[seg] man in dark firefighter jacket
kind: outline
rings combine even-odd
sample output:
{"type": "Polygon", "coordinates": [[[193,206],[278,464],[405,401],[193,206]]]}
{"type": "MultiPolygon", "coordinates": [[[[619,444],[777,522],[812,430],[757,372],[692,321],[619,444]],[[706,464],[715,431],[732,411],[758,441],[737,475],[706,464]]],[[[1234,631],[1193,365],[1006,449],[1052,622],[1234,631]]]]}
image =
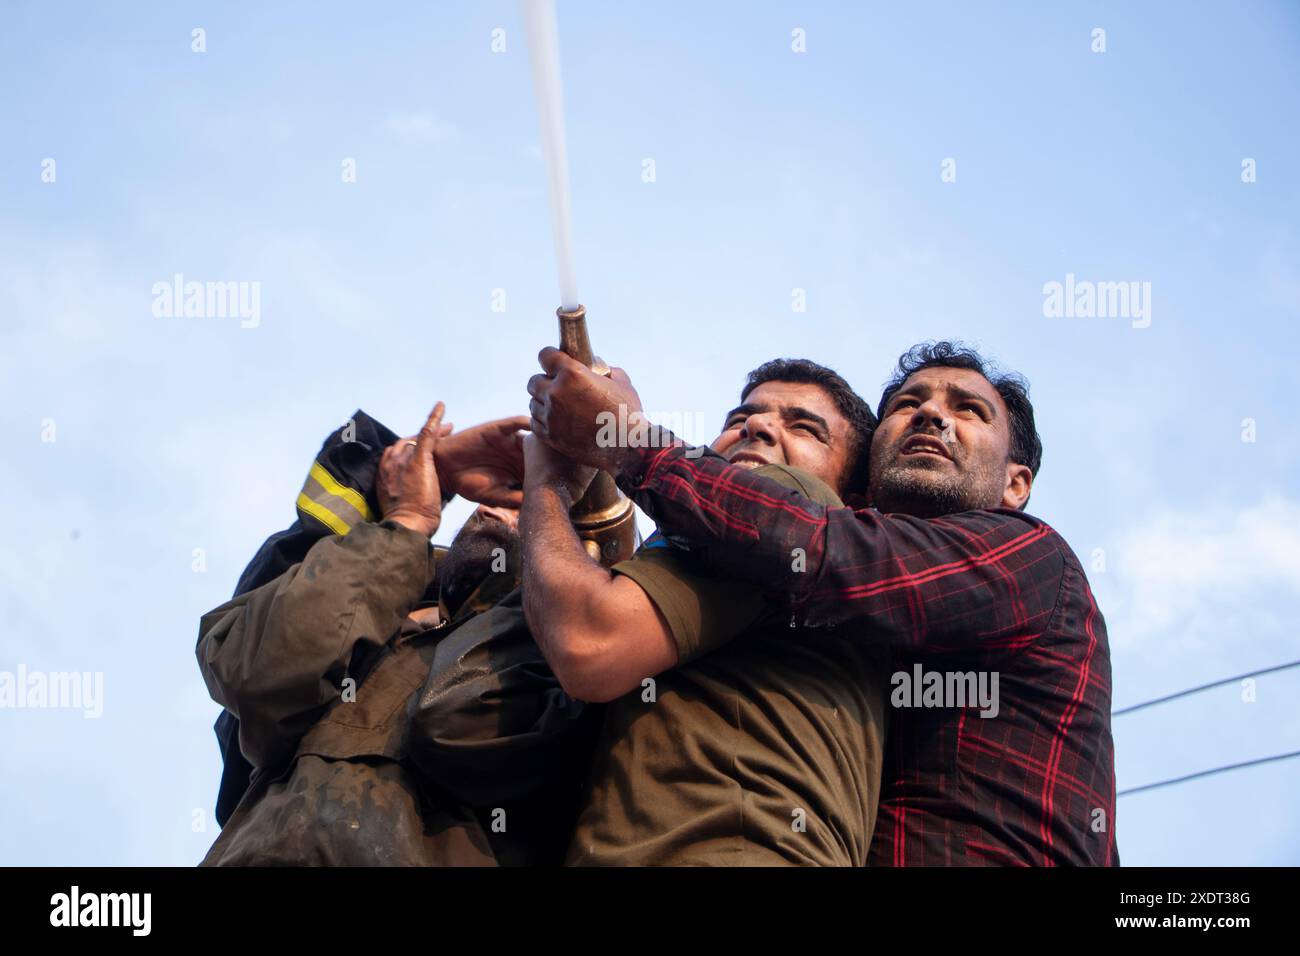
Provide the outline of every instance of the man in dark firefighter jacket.
{"type": "Polygon", "coordinates": [[[260,583],[202,617],[197,655],[210,694],[227,710],[218,726],[228,763],[222,800],[243,788],[237,756],[252,766],[251,780],[203,865],[486,865],[554,862],[567,842],[594,726],[590,709],[564,695],[529,636],[520,606],[517,513],[522,464],[517,434],[525,418],[505,419],[447,437],[440,402],[417,437],[387,444],[392,433],[360,414],[351,422],[369,441],[334,433],[315,462],[298,501],[299,523],[268,541],[240,584],[260,583]],[[450,492],[484,502],[444,552],[429,545],[450,492]]]}

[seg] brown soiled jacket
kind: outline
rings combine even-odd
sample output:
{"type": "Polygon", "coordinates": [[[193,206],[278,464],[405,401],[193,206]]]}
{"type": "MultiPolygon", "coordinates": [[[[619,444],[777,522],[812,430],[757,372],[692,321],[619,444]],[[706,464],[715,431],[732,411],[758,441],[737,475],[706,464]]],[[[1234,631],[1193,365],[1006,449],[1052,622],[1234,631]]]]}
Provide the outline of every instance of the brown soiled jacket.
{"type": "Polygon", "coordinates": [[[240,720],[240,748],[257,770],[248,790],[202,865],[480,865],[556,863],[569,834],[597,717],[563,694],[526,630],[514,573],[490,574],[452,620],[430,628],[408,618],[436,573],[435,555],[424,536],[388,522],[358,524],[347,534],[324,538],[282,576],[213,610],[203,617],[196,654],[210,695],[240,720]]]}

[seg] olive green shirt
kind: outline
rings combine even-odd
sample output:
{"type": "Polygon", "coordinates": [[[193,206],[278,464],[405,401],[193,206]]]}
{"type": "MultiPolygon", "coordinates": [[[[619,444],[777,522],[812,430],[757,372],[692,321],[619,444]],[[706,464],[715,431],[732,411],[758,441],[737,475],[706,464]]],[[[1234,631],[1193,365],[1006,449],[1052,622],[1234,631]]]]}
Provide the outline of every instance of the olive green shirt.
{"type": "MultiPolygon", "coordinates": [[[[878,805],[889,674],[888,652],[852,636],[851,629],[791,628],[789,613],[776,610],[753,585],[711,577],[692,554],[663,546],[646,548],[613,569],[638,583],[667,620],[679,653],[679,666],[609,705],[580,816],[568,853],[568,865],[865,865],[878,805]]],[[[841,505],[833,490],[810,475],[782,466],[763,466],[761,472],[823,504],[841,505]]]]}

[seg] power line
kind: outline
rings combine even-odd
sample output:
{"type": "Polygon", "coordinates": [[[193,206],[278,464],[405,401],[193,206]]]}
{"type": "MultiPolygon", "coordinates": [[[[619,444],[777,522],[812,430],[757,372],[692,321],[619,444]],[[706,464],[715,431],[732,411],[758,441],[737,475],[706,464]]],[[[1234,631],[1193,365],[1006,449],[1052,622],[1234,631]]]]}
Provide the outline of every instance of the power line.
{"type": "Polygon", "coordinates": [[[1112,711],[1112,717],[1118,716],[1195,693],[1216,687],[1237,682],[1246,678],[1275,672],[1298,666],[1300,666],[1300,659],[1290,662],[1246,673],[1205,684],[1121,709],[1112,711]]]}
{"type": "Polygon", "coordinates": [[[1172,779],[1148,784],[1118,792],[1117,797],[1123,796],[1183,782],[1224,772],[1300,756],[1300,751],[1281,754],[1214,768],[1172,779]]]}
{"type": "MultiPolygon", "coordinates": [[[[1112,712],[1112,716],[1118,716],[1213,688],[1238,682],[1249,677],[1264,675],[1300,666],[1300,659],[1208,683],[1127,707],[1112,712]]],[[[1213,768],[1179,777],[1127,789],[1116,794],[1117,798],[1123,796],[1189,781],[1225,772],[1293,758],[1300,756],[1300,751],[1291,752],[1213,768]]]]}

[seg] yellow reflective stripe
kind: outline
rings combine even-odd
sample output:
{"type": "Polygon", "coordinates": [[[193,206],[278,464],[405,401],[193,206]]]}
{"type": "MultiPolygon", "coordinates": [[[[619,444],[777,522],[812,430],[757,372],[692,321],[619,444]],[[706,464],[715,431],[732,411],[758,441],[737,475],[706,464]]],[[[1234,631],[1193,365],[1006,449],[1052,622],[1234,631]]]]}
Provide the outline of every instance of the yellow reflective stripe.
{"type": "Polygon", "coordinates": [[[365,517],[348,501],[328,491],[309,473],[300,492],[315,505],[325,509],[331,513],[348,528],[360,523],[365,523],[365,517]]]}
{"type": "Polygon", "coordinates": [[[327,492],[341,498],[353,506],[362,516],[365,521],[373,521],[374,517],[369,508],[364,496],[354,489],[340,483],[318,462],[314,462],[309,473],[327,492]]]}
{"type": "Polygon", "coordinates": [[[304,493],[300,492],[296,504],[299,510],[317,519],[338,534],[345,535],[350,531],[350,527],[347,523],[321,504],[312,500],[304,493]]]}

